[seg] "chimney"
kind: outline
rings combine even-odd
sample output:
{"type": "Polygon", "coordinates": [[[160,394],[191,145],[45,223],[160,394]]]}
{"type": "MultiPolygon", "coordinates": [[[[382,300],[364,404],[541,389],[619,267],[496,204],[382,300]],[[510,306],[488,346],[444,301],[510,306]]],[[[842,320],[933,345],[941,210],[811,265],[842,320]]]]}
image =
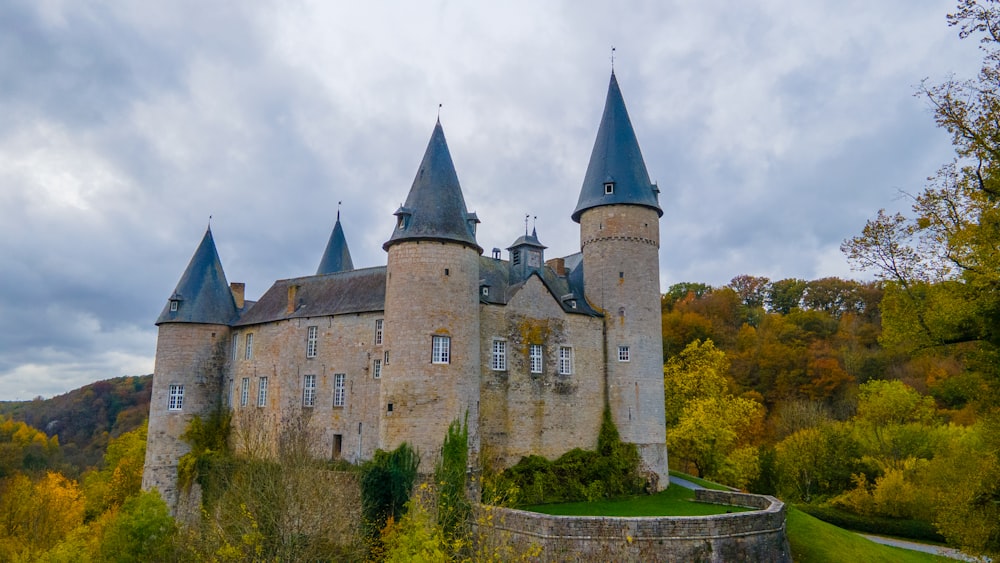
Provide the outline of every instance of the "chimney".
{"type": "Polygon", "coordinates": [[[566,276],[565,262],[564,258],[552,258],[554,259],[547,260],[545,264],[549,267],[553,269],[558,276],[562,277],[566,276]]]}
{"type": "Polygon", "coordinates": [[[232,294],[236,305],[237,309],[243,309],[245,302],[245,283],[236,282],[232,282],[230,285],[232,294]]]}
{"type": "Polygon", "coordinates": [[[295,312],[297,303],[296,301],[297,295],[298,285],[288,285],[287,314],[291,314],[295,312]]]}

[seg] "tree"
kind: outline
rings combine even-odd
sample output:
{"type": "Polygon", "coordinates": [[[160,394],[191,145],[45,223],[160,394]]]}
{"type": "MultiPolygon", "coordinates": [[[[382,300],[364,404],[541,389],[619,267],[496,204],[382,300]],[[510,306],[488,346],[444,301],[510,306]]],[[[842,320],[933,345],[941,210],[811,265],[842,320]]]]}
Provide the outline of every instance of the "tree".
{"type": "Polygon", "coordinates": [[[984,353],[977,363],[995,379],[998,375],[996,358],[1000,341],[1000,8],[995,0],[960,0],[956,12],[948,15],[948,24],[959,28],[960,38],[978,37],[985,58],[977,76],[968,80],[950,79],[935,85],[924,82],[917,93],[929,101],[937,124],[951,134],[956,155],[953,161],[942,166],[922,193],[912,196],[912,218],[879,210],[876,218],[868,222],[861,234],[844,242],[841,248],[857,268],[871,270],[887,283],[883,323],[892,343],[914,348],[976,342],[984,353]]]}
{"type": "Polygon", "coordinates": [[[754,440],[761,433],[765,411],[764,406],[754,400],[732,396],[725,374],[729,366],[724,352],[716,349],[711,340],[703,342],[695,341],[689,345],[676,357],[670,359],[664,367],[665,397],[668,448],[673,454],[694,464],[700,476],[714,478],[733,485],[743,487],[756,478],[759,468],[754,440]]]}

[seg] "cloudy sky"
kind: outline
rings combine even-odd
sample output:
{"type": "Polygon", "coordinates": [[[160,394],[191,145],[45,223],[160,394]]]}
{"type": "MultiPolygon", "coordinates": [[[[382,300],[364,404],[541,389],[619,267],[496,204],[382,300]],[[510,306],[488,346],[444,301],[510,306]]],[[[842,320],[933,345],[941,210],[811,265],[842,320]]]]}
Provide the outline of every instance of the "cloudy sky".
{"type": "Polygon", "coordinates": [[[356,267],[383,265],[395,208],[404,200],[439,111],[469,208],[480,215],[480,246],[505,248],[524,230],[524,214],[533,215],[550,258],[578,250],[578,226],[570,220],[603,107],[609,77],[611,46],[616,46],[615,68],[651,175],[662,191],[661,279],[664,288],[683,280],[723,285],[738,273],[783,278],[855,277],[837,247],[881,207],[904,209],[898,190],[916,191],[951,154],[947,135],[934,127],[927,102],[912,95],[921,80],[971,75],[978,67],[979,51],[944,22],[954,3],[944,0],[686,1],[327,2],[89,2],[77,0],[5,0],[0,3],[0,400],[52,396],[102,378],[152,373],[156,331],[153,324],[210,221],[228,279],[247,283],[248,298],[258,298],[274,280],[314,273],[342,200],[342,219],[356,267]]]}

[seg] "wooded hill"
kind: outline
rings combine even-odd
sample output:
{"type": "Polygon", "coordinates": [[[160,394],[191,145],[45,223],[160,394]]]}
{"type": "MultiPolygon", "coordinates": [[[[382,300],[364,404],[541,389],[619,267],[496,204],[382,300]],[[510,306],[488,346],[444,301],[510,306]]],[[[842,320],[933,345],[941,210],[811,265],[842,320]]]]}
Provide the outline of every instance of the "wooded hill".
{"type": "Polygon", "coordinates": [[[96,382],[52,398],[27,401],[0,402],[0,417],[6,416],[43,431],[50,437],[57,437],[68,477],[76,477],[87,469],[99,466],[107,448],[109,440],[137,428],[143,424],[148,416],[152,385],[152,374],[141,376],[126,376],[96,382]]]}

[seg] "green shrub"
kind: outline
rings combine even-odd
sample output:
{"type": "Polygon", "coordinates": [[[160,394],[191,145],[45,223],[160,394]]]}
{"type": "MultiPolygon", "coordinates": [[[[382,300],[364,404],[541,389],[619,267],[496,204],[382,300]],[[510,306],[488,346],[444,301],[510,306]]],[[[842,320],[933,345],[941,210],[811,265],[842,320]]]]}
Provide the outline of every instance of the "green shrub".
{"type": "Polygon", "coordinates": [[[935,528],[931,523],[922,520],[889,518],[873,516],[863,516],[840,510],[833,507],[801,504],[797,508],[821,520],[839,527],[861,532],[935,542],[944,543],[945,539],[935,528]]]}
{"type": "Polygon", "coordinates": [[[377,450],[372,459],[362,466],[361,473],[362,516],[365,529],[369,538],[376,538],[390,517],[398,522],[410,497],[416,477],[419,464],[419,455],[408,443],[404,442],[392,452],[377,450]]]}
{"type": "Polygon", "coordinates": [[[605,408],[596,451],[592,451],[576,448],[565,453],[554,461],[535,455],[527,456],[495,478],[496,484],[490,484],[493,489],[516,492],[510,503],[519,506],[597,500],[638,494],[644,491],[646,483],[639,470],[640,458],[636,445],[622,442],[610,415],[610,410],[605,408]]]}

